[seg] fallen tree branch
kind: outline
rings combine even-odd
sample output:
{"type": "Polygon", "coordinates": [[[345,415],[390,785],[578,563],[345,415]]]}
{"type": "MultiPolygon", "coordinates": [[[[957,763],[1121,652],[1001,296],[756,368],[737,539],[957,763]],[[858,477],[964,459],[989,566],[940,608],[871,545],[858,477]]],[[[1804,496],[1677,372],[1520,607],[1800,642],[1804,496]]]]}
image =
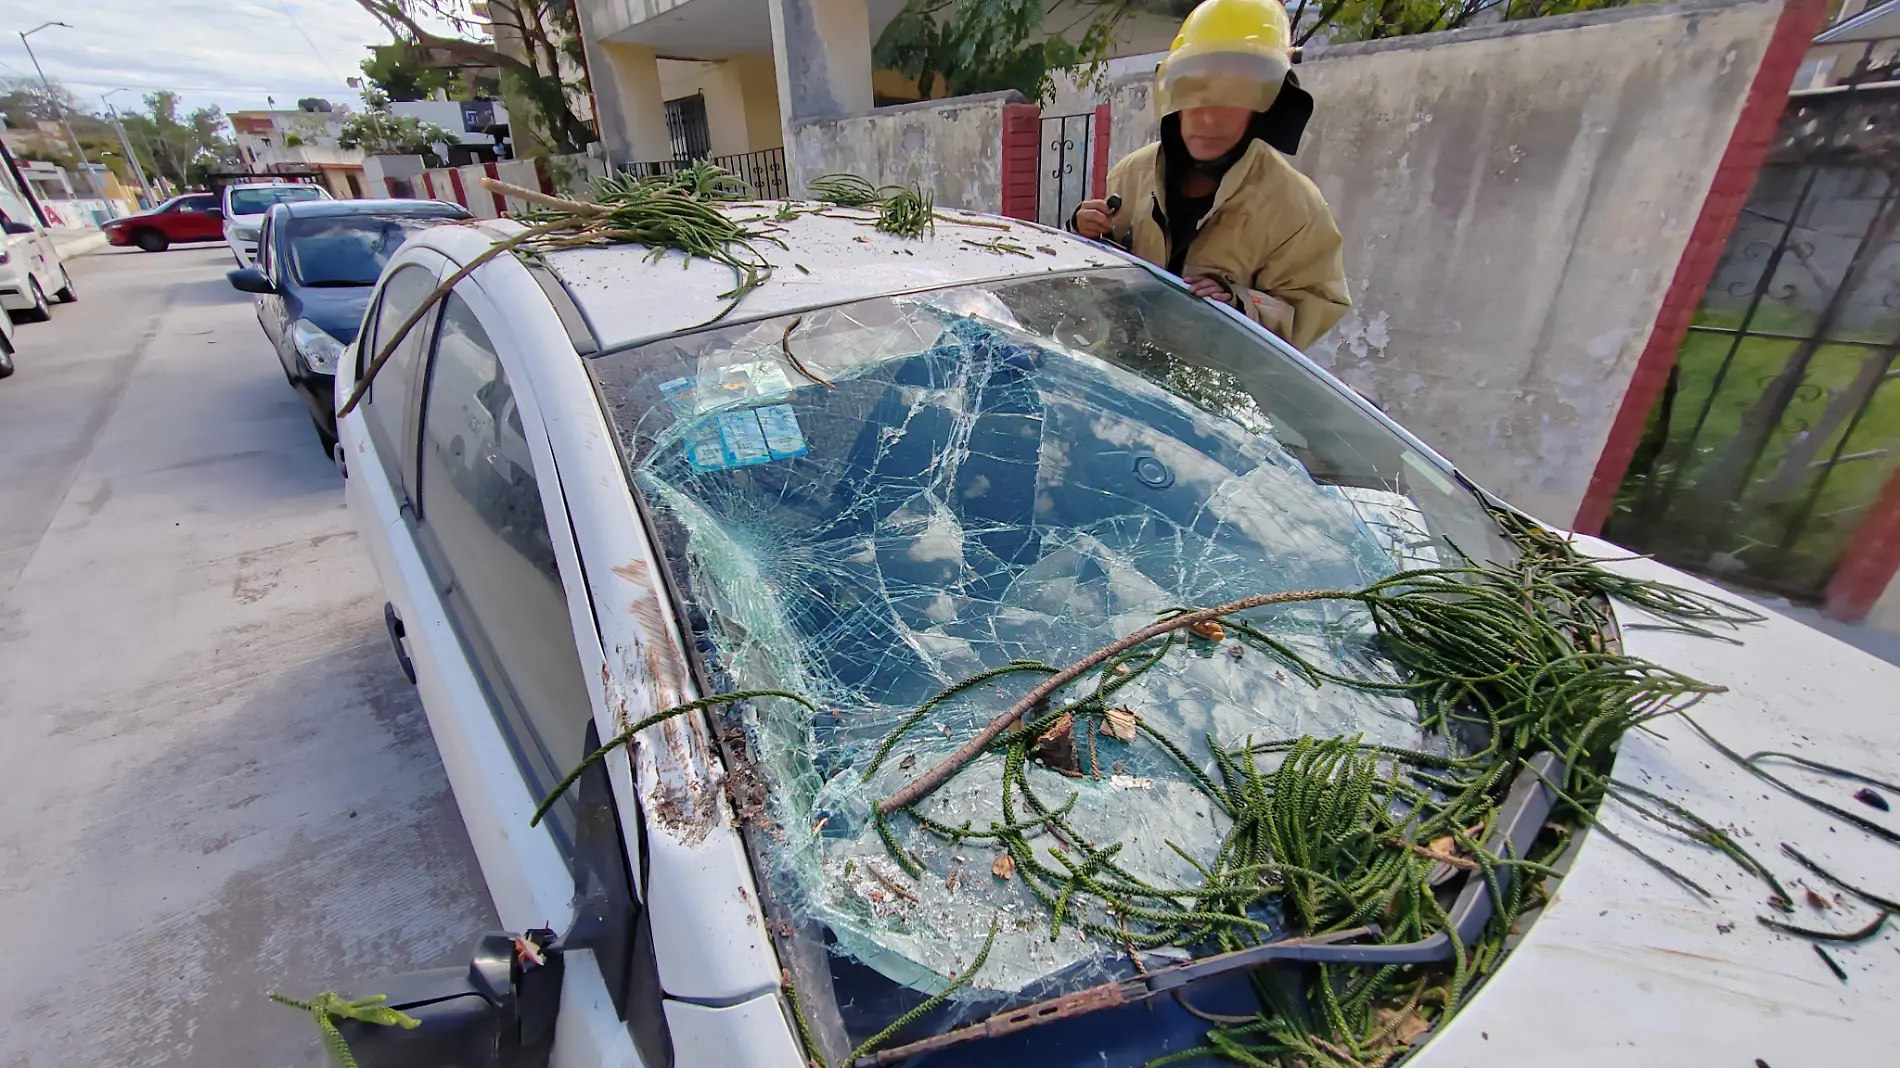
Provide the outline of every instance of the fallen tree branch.
{"type": "Polygon", "coordinates": [[[1220,605],[1185,613],[1143,627],[1099,649],[1044,680],[1007,711],[992,719],[975,737],[933,768],[877,805],[878,813],[886,815],[916,803],[937,789],[1029,711],[1059,689],[1090,670],[1120,654],[1167,633],[1238,612],[1269,605],[1319,600],[1358,600],[1361,594],[1345,590],[1307,590],[1258,595],[1220,605]]]}

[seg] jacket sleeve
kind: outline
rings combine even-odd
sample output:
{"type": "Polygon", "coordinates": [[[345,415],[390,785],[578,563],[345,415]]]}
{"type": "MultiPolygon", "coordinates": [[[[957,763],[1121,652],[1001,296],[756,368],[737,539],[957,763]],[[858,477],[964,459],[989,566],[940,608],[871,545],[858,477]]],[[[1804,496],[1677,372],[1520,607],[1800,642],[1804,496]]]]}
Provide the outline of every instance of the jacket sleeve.
{"type": "Polygon", "coordinates": [[[1234,286],[1237,304],[1245,313],[1302,351],[1342,319],[1351,306],[1342,257],[1343,239],[1325,203],[1316,197],[1304,207],[1307,218],[1267,259],[1267,265],[1255,274],[1252,287],[1234,286]]]}

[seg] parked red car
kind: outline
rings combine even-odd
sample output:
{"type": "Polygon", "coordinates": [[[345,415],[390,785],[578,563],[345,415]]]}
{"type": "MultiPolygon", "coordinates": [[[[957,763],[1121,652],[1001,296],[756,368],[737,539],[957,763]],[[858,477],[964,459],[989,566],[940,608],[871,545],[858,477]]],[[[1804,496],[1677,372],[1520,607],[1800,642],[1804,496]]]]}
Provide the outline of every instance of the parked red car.
{"type": "Polygon", "coordinates": [[[102,227],[111,245],[136,246],[148,252],[164,251],[173,242],[220,241],[224,239],[219,199],[217,193],[191,193],[172,198],[151,211],[110,221],[102,227]]]}

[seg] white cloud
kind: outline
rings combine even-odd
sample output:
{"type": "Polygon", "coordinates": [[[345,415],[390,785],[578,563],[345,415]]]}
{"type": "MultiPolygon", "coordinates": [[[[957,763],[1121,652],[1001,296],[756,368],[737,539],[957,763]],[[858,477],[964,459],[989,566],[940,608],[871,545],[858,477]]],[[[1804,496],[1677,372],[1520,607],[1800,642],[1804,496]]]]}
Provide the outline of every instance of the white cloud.
{"type": "Polygon", "coordinates": [[[213,103],[228,111],[266,107],[269,97],[280,107],[294,107],[298,97],[319,96],[338,103],[357,104],[357,94],[343,80],[360,74],[358,67],[368,45],[389,40],[387,32],[353,0],[72,0],[54,5],[41,0],[0,0],[0,24],[16,32],[0,37],[0,76],[33,76],[33,67],[16,33],[55,17],[73,28],[50,27],[31,36],[31,45],[48,77],[63,83],[95,109],[101,109],[100,94],[123,86],[131,90],[111,97],[117,107],[140,107],[139,98],[159,87],[177,90],[188,109],[213,103]]]}

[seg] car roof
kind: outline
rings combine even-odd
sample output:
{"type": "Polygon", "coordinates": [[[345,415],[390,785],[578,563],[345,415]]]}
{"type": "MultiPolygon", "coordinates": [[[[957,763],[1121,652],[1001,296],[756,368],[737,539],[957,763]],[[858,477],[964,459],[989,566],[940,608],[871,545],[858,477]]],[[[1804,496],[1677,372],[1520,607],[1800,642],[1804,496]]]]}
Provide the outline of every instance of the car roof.
{"type": "MultiPolygon", "coordinates": [[[[864,210],[833,209],[774,222],[780,202],[746,202],[724,207],[730,217],[770,228],[785,248],[761,239],[752,244],[774,266],[770,279],[746,296],[721,323],[741,322],[887,295],[1036,274],[1123,265],[1132,262],[1119,251],[1029,222],[941,208],[935,232],[912,240],[874,231],[875,214],[864,210]],[[999,240],[1021,251],[998,250],[993,243],[999,240]]],[[[577,303],[604,350],[677,334],[707,323],[726,307],[736,276],[726,265],[669,251],[655,260],[646,246],[627,244],[553,252],[543,258],[577,303]]],[[[520,232],[518,223],[504,221],[476,227],[435,228],[417,240],[465,263],[475,243],[520,232]]],[[[793,203],[806,210],[820,205],[793,203]]]]}
{"type": "Polygon", "coordinates": [[[371,199],[325,200],[318,199],[272,205],[272,211],[281,211],[293,217],[332,216],[364,214],[394,214],[456,218],[470,217],[470,213],[459,205],[433,200],[401,199],[371,199]]]}

